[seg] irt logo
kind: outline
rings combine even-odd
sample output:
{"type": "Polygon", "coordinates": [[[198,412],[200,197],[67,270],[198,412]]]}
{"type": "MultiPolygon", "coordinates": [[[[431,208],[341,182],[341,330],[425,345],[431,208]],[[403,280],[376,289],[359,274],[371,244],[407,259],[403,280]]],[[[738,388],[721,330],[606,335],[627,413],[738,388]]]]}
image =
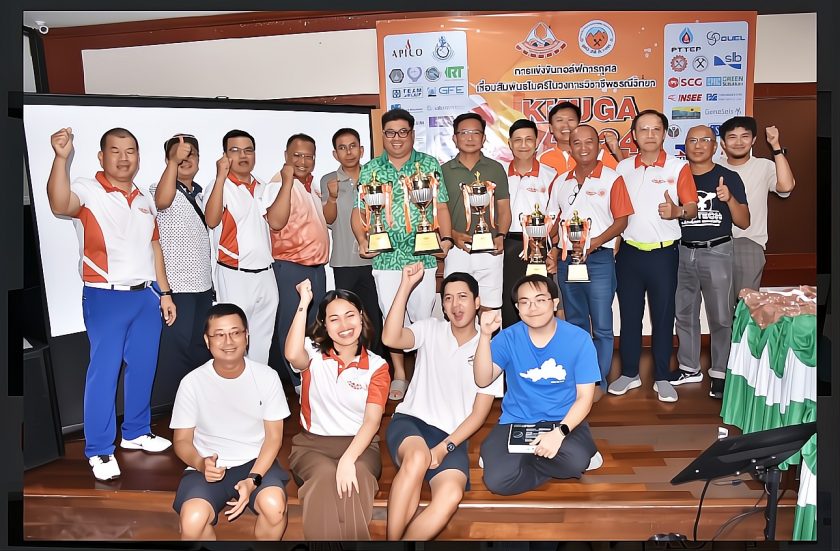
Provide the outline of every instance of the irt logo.
{"type": "Polygon", "coordinates": [[[462,78],[462,72],[464,68],[463,66],[450,66],[445,69],[445,74],[446,78],[454,79],[457,78],[462,78]]]}

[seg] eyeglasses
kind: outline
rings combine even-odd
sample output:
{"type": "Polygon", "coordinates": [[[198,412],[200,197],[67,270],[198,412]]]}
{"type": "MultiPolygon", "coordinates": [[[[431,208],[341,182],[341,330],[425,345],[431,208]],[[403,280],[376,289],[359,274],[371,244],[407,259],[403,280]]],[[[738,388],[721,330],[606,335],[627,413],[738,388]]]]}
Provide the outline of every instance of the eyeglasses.
{"type": "Polygon", "coordinates": [[[243,148],[235,147],[231,147],[227,150],[231,155],[236,155],[240,153],[244,154],[248,156],[255,154],[255,148],[251,147],[243,148]]]}
{"type": "Polygon", "coordinates": [[[455,134],[463,137],[472,136],[478,136],[483,134],[484,132],[481,130],[460,130],[462,131],[455,132],[455,134]]]}
{"type": "Polygon", "coordinates": [[[693,145],[700,143],[704,145],[710,144],[714,138],[706,136],[707,137],[701,137],[699,138],[695,137],[689,138],[686,140],[688,144],[693,145]]]}
{"type": "Polygon", "coordinates": [[[313,154],[308,154],[296,152],[292,154],[295,160],[307,160],[311,161],[315,159],[315,155],[313,154]]]}
{"type": "Polygon", "coordinates": [[[393,130],[384,130],[383,133],[385,137],[391,139],[399,135],[399,137],[403,138],[407,137],[412,130],[407,128],[403,128],[397,131],[393,130]]]}
{"type": "Polygon", "coordinates": [[[336,147],[336,150],[341,152],[354,151],[360,148],[360,145],[355,142],[347,145],[340,145],[336,147]]]}
{"type": "Polygon", "coordinates": [[[572,195],[569,196],[569,206],[573,205],[580,191],[582,186],[580,184],[576,185],[572,195]]]}
{"type": "Polygon", "coordinates": [[[540,297],[534,299],[527,299],[525,298],[517,300],[517,304],[518,308],[523,309],[535,305],[539,307],[542,307],[551,302],[552,298],[540,297]]]}
{"type": "Polygon", "coordinates": [[[226,333],[222,332],[217,332],[207,336],[211,339],[215,341],[224,342],[228,337],[232,340],[237,340],[243,337],[247,334],[246,330],[236,329],[226,333]]]}

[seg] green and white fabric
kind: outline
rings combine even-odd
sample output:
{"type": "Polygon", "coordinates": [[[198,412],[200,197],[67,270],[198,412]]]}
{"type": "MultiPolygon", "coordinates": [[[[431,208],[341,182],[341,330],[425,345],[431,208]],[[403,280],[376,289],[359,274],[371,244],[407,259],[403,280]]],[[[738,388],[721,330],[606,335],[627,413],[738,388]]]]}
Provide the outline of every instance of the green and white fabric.
{"type": "Polygon", "coordinates": [[[793,540],[809,540],[814,541],[818,538],[816,533],[817,519],[816,499],[817,493],[817,436],[815,433],[802,449],[802,467],[800,473],[800,485],[795,514],[793,540]]]}
{"type": "MultiPolygon", "coordinates": [[[[764,329],[755,323],[745,302],[741,299],[736,309],[732,332],[732,344],[727,370],[721,415],[724,422],[738,427],[745,433],[809,422],[816,420],[816,316],[809,314],[786,316],[764,329]]],[[[811,539],[815,537],[816,523],[816,438],[779,467],[784,470],[791,464],[798,464],[808,448],[812,445],[813,460],[809,466],[807,460],[803,470],[796,516],[798,525],[793,539],[811,539]],[[809,486],[813,485],[813,496],[809,496],[809,486]],[[806,467],[809,472],[806,487],[806,467]]]]}

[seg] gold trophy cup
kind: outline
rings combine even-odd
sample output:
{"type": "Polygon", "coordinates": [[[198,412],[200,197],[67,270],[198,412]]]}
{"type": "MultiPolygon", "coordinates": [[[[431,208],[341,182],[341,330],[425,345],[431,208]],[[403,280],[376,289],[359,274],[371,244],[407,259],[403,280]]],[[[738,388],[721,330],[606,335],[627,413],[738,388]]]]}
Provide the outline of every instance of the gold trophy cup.
{"type": "Polygon", "coordinates": [[[527,215],[523,213],[520,214],[520,222],[523,228],[524,248],[528,264],[525,275],[537,274],[548,277],[547,264],[547,251],[548,235],[552,226],[553,217],[542,213],[537,203],[533,212],[527,215]]]}
{"type": "MultiPolygon", "coordinates": [[[[400,177],[405,189],[406,198],[418,207],[420,219],[416,229],[414,255],[420,255],[433,254],[442,252],[440,239],[437,232],[436,199],[439,183],[437,177],[432,173],[425,174],[421,171],[419,162],[415,163],[416,171],[410,176],[400,177]],[[427,211],[431,205],[433,223],[428,222],[427,211]]],[[[406,231],[411,232],[410,214],[407,201],[404,201],[404,208],[406,223],[406,231]]]]}
{"type": "MultiPolygon", "coordinates": [[[[578,211],[574,209],[572,219],[562,222],[562,230],[568,239],[573,245],[579,244],[585,247],[589,230],[591,226],[591,219],[583,220],[579,217],[578,211]]],[[[588,270],[582,254],[573,250],[571,254],[572,260],[568,267],[567,282],[589,282],[588,270]]],[[[567,252],[564,247],[562,254],[562,259],[565,260],[567,252]]]]}
{"type": "Polygon", "coordinates": [[[363,223],[368,231],[368,240],[367,251],[372,252],[391,252],[393,249],[390,238],[382,219],[384,208],[390,217],[391,195],[391,184],[377,181],[375,170],[370,182],[359,186],[360,199],[364,202],[366,212],[363,218],[363,223]]]}
{"type": "Polygon", "coordinates": [[[490,228],[484,217],[485,212],[489,205],[491,209],[491,224],[492,222],[492,207],[495,184],[488,181],[484,182],[480,181],[480,172],[475,172],[476,180],[469,184],[462,182],[460,186],[464,196],[467,224],[466,229],[470,230],[471,220],[471,214],[476,214],[478,219],[471,240],[470,253],[489,252],[495,250],[495,246],[490,228]]]}

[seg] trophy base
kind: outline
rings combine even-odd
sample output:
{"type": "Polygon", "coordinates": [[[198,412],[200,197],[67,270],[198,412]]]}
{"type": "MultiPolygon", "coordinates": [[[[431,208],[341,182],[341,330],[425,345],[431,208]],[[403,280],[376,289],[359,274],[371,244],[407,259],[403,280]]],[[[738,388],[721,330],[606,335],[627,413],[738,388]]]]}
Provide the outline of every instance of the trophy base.
{"type": "Polygon", "coordinates": [[[477,233],[472,235],[472,242],[470,250],[470,253],[474,253],[491,252],[495,250],[495,245],[493,241],[493,237],[491,233],[477,233]]]}
{"type": "Polygon", "coordinates": [[[378,233],[370,234],[368,238],[368,243],[367,250],[372,253],[375,252],[379,253],[386,252],[391,252],[394,250],[391,243],[390,238],[387,232],[382,232],[378,233]]]}
{"type": "Polygon", "coordinates": [[[586,264],[571,264],[568,266],[567,283],[582,282],[589,282],[588,272],[586,264]]]}
{"type": "Polygon", "coordinates": [[[426,232],[418,232],[415,237],[414,255],[416,256],[434,254],[443,252],[442,251],[440,240],[436,231],[430,231],[426,232]]]}
{"type": "Polygon", "coordinates": [[[528,263],[526,270],[526,277],[534,274],[541,275],[545,277],[548,277],[547,267],[545,263],[528,263]]]}

